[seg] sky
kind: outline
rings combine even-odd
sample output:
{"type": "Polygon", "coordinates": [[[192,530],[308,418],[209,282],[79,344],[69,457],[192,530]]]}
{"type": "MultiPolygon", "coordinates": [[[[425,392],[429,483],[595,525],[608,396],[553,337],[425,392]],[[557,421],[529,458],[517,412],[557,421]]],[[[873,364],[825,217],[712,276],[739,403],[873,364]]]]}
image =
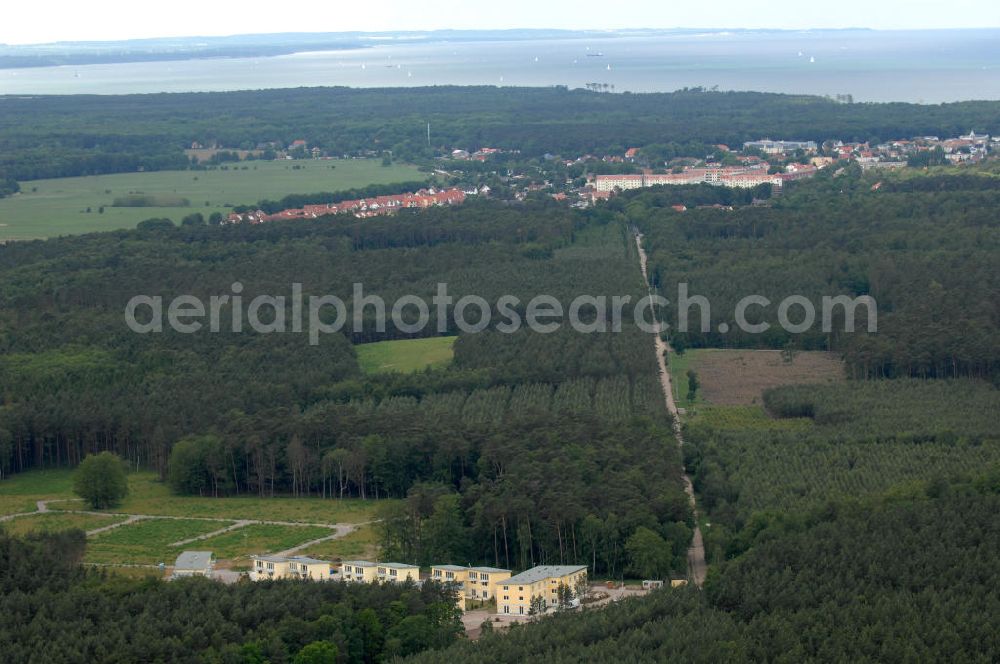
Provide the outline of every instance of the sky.
{"type": "Polygon", "coordinates": [[[496,2],[445,0],[366,0],[362,2],[339,0],[283,0],[279,2],[255,0],[36,0],[6,3],[0,25],[0,43],[23,44],[71,40],[112,40],[155,37],[227,35],[252,33],[534,28],[591,29],[661,28],[771,28],[794,29],[860,27],[879,29],[904,29],[1000,27],[1000,3],[995,0],[839,0],[835,3],[800,0],[768,0],[761,2],[726,0],[704,3],[679,0],[626,0],[620,3],[603,0],[503,0],[496,2]]]}

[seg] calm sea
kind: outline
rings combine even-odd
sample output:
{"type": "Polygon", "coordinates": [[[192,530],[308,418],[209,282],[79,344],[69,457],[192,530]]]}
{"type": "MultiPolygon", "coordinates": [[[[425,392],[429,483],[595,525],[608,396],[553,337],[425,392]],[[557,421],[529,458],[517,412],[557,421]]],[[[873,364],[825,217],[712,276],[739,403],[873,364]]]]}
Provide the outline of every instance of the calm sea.
{"type": "Polygon", "coordinates": [[[903,101],[929,103],[975,99],[1000,99],[1000,29],[953,31],[714,32],[660,36],[616,34],[605,37],[521,41],[387,42],[365,49],[303,53],[281,57],[201,60],[0,70],[0,94],[108,94],[331,86],[373,87],[442,85],[565,86],[584,87],[592,82],[617,92],[667,91],[697,86],[727,90],[750,90],[827,95],[852,95],[856,101],[903,101]]]}

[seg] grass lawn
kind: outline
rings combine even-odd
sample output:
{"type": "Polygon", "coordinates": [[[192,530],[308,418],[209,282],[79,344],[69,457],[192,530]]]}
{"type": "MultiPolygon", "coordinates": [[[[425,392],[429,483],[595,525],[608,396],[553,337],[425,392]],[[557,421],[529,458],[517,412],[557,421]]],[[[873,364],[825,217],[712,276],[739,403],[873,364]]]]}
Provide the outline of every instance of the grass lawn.
{"type": "Polygon", "coordinates": [[[64,470],[43,470],[9,476],[0,482],[0,515],[37,511],[37,500],[73,498],[71,474],[64,470]]]}
{"type": "Polygon", "coordinates": [[[289,549],[303,543],[334,534],[331,529],[308,526],[284,526],[264,524],[254,524],[191,544],[190,547],[213,552],[218,559],[237,560],[255,554],[273,553],[289,549]]]}
{"type": "Polygon", "coordinates": [[[104,516],[52,512],[21,517],[3,523],[1,527],[9,534],[16,535],[24,535],[30,533],[50,532],[69,529],[92,530],[123,521],[127,517],[110,515],[104,516]]]}
{"type": "Polygon", "coordinates": [[[279,199],[289,194],[338,191],[373,184],[383,184],[426,179],[414,166],[397,165],[383,167],[380,160],[291,161],[248,162],[222,170],[200,171],[170,171],[120,174],[28,181],[21,182],[21,193],[0,200],[0,240],[14,239],[21,240],[133,227],[140,221],[153,217],[167,217],[178,223],[186,215],[199,212],[206,216],[216,211],[226,213],[235,205],[253,204],[262,199],[279,199]],[[113,200],[130,194],[187,199],[190,205],[182,207],[112,207],[113,200]]]}
{"type": "MultiPolygon", "coordinates": [[[[250,519],[328,524],[339,523],[357,523],[373,520],[378,501],[355,499],[334,500],[315,497],[297,498],[289,497],[261,498],[257,496],[236,496],[219,498],[173,495],[167,485],[158,481],[153,472],[137,472],[128,475],[130,492],[122,504],[108,510],[109,512],[163,516],[224,518],[233,520],[250,519]]],[[[72,471],[67,469],[54,469],[28,472],[11,476],[0,483],[0,514],[36,511],[36,500],[49,499],[65,500],[76,498],[72,492],[72,471]]],[[[84,503],[75,500],[71,502],[50,504],[50,510],[73,510],[88,509],[84,503]]]]}
{"type": "Polygon", "coordinates": [[[355,347],[362,370],[369,374],[393,372],[405,373],[422,370],[427,367],[439,367],[447,365],[454,356],[453,345],[456,337],[432,337],[431,338],[389,341],[359,345],[355,347]]]}
{"type": "Polygon", "coordinates": [[[176,519],[142,521],[111,530],[96,536],[88,541],[84,561],[96,563],[135,564],[157,564],[161,562],[172,564],[181,551],[185,548],[196,550],[209,550],[202,546],[204,542],[197,542],[183,548],[168,546],[172,543],[212,532],[231,524],[223,522],[203,521],[176,519]]]}
{"type": "Polygon", "coordinates": [[[325,524],[365,522],[373,519],[377,502],[357,499],[334,500],[315,497],[305,498],[280,497],[270,498],[261,498],[257,496],[237,496],[218,498],[173,495],[167,485],[158,481],[153,473],[142,472],[129,475],[130,494],[121,505],[111,511],[139,514],[238,519],[253,519],[325,524]]]}
{"type": "Polygon", "coordinates": [[[360,527],[345,537],[320,543],[306,549],[301,554],[329,561],[360,559],[373,560],[376,556],[378,547],[376,530],[371,524],[360,527]]]}
{"type": "Polygon", "coordinates": [[[0,516],[36,511],[36,501],[30,497],[15,495],[8,495],[0,494],[0,516]]]}

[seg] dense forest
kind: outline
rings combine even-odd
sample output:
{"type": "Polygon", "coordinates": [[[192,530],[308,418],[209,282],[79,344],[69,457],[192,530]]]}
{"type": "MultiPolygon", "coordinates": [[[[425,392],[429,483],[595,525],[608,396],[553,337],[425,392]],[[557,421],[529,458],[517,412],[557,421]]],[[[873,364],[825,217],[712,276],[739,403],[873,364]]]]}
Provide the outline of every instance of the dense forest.
{"type": "Polygon", "coordinates": [[[831,502],[760,534],[748,554],[712,570],[704,590],[661,590],[646,598],[621,601],[608,608],[554,616],[498,634],[488,634],[476,642],[460,641],[446,650],[426,652],[406,660],[416,662],[462,661],[470,664],[525,661],[536,658],[554,662],[622,661],[627,662],[858,662],[951,661],[990,662],[1000,657],[1000,524],[995,516],[1000,506],[1000,465],[988,474],[913,485],[904,490],[862,500],[831,502]]]}
{"type": "MultiPolygon", "coordinates": [[[[684,199],[685,191],[630,191],[610,204],[645,232],[654,285],[673,303],[667,310],[674,346],[827,349],[844,353],[851,375],[859,377],[944,377],[969,376],[1000,380],[1000,224],[995,213],[998,179],[992,171],[910,177],[867,174],[847,169],[792,186],[767,206],[744,206],[731,210],[707,208],[677,212],[669,206],[684,199]],[[855,334],[844,334],[845,311],[834,307],[831,333],[822,332],[822,297],[839,295],[873,297],[877,304],[877,334],[867,334],[868,312],[864,305],[857,308],[855,334]],[[778,326],[779,301],[791,295],[805,296],[816,309],[815,325],[803,333],[789,333],[778,326]],[[711,308],[710,330],[701,332],[698,305],[689,307],[691,322],[686,333],[678,329],[677,284],[687,282],[690,294],[706,296],[711,308]],[[737,302],[746,295],[765,295],[772,305],[747,309],[747,322],[770,324],[768,331],[756,334],[740,331],[734,319],[737,302]],[[730,326],[725,334],[718,329],[722,322],[730,326]]],[[[788,317],[797,324],[803,317],[797,305],[788,317]]]]}
{"type": "Polygon", "coordinates": [[[578,294],[639,296],[643,288],[630,236],[605,212],[576,213],[549,201],[522,205],[483,203],[376,220],[326,219],[313,222],[232,227],[143,225],[139,230],[3,247],[0,251],[3,332],[0,341],[0,467],[6,473],[47,466],[74,465],[87,453],[111,449],[137,467],[155,468],[181,492],[217,495],[254,494],[407,499],[401,508],[382,516],[382,548],[403,560],[481,562],[510,567],[589,560],[598,574],[621,575],[632,565],[623,545],[641,528],[655,532],[670,557],[661,571],[682,576],[692,517],[680,484],[681,458],[673,447],[651,356],[652,340],[627,319],[622,332],[583,334],[567,329],[550,334],[486,332],[459,335],[450,367],[414,374],[364,375],[351,343],[409,336],[391,326],[382,333],[368,316],[360,330],[328,335],[313,347],[305,334],[130,332],[121,315],[133,294],[211,296],[242,282],[245,302],[258,293],[283,294],[300,282],[306,295],[333,293],[352,304],[352,281],[390,301],[410,292],[428,299],[443,282],[455,298],[474,293],[492,303],[508,293],[527,301],[541,292],[567,302],[578,294]]]}
{"type": "Polygon", "coordinates": [[[609,94],[561,88],[444,87],[392,89],[312,88],[236,92],[102,96],[0,96],[0,179],[20,180],[187,167],[189,162],[183,151],[194,142],[246,150],[272,143],[283,148],[299,138],[332,154],[390,150],[395,157],[413,161],[431,157],[436,151],[486,146],[519,151],[525,156],[623,153],[626,148],[657,145],[656,156],[705,156],[705,146],[721,143],[733,145],[767,136],[806,140],[880,140],[926,135],[955,136],[971,127],[993,134],[1000,133],[1000,107],[994,102],[966,102],[936,105],[903,104],[843,104],[819,97],[746,92],[712,92],[696,89],[650,94],[609,94]],[[431,144],[426,141],[427,122],[432,125],[431,144]]]}
{"type": "Polygon", "coordinates": [[[852,381],[838,385],[780,387],[765,393],[764,405],[775,419],[751,423],[719,413],[694,418],[686,424],[685,461],[699,495],[701,509],[708,514],[713,525],[705,531],[706,554],[715,563],[741,554],[759,533],[775,527],[801,510],[816,508],[828,500],[877,494],[913,481],[938,481],[1000,464],[1000,436],[996,430],[996,413],[1000,411],[1000,391],[983,381],[898,379],[890,381],[852,381]]]}
{"type": "Polygon", "coordinates": [[[253,662],[345,662],[372,663],[448,645],[461,635],[460,617],[448,592],[438,584],[402,585],[316,583],[282,580],[229,586],[197,577],[167,583],[155,577],[139,580],[113,576],[78,564],[86,542],[81,531],[71,531],[20,538],[6,536],[0,532],[0,662],[179,662],[244,663],[253,662]]]}

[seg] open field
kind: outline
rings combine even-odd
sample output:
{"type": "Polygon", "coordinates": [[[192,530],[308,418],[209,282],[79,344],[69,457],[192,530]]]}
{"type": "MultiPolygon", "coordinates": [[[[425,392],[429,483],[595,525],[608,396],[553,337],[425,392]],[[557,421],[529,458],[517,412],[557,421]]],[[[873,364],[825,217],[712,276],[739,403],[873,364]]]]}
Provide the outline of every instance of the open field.
{"type": "Polygon", "coordinates": [[[47,499],[76,498],[72,493],[71,482],[71,474],[63,470],[44,470],[10,476],[0,482],[0,516],[19,513],[32,512],[37,509],[37,501],[47,499]]]}
{"type": "Polygon", "coordinates": [[[127,517],[110,515],[106,516],[52,512],[19,517],[3,523],[2,527],[7,533],[15,535],[24,535],[30,533],[37,533],[71,529],[77,529],[88,531],[124,521],[127,517]]]}
{"type": "MultiPolygon", "coordinates": [[[[170,564],[183,549],[210,550],[221,560],[241,560],[251,555],[281,551],[334,534],[334,530],[314,524],[364,523],[375,519],[376,501],[307,498],[242,496],[218,498],[176,496],[150,472],[131,473],[129,477],[130,495],[106,515],[78,514],[74,511],[89,508],[72,494],[72,470],[59,469],[28,472],[0,481],[0,515],[36,511],[38,500],[55,501],[48,504],[50,512],[27,515],[0,524],[6,531],[18,534],[67,528],[94,529],[125,521],[123,514],[171,517],[143,519],[93,536],[88,543],[85,562],[106,565],[153,565],[163,562],[170,564]],[[256,523],[179,547],[170,544],[212,533],[232,525],[239,520],[282,521],[300,525],[256,523]]],[[[374,542],[374,533],[370,526],[362,526],[360,533],[352,533],[339,550],[332,542],[321,543],[309,551],[317,556],[321,547],[329,546],[331,551],[370,553],[374,542]]]]}
{"type": "Polygon", "coordinates": [[[111,530],[96,536],[88,541],[84,561],[93,563],[136,564],[157,564],[161,562],[172,563],[180,552],[186,548],[202,550],[202,542],[194,543],[188,547],[170,547],[172,543],[210,533],[231,524],[222,522],[174,519],[155,519],[142,521],[111,530]]]}
{"type": "Polygon", "coordinates": [[[405,373],[422,370],[427,367],[440,367],[448,364],[454,356],[453,345],[456,337],[433,337],[429,338],[380,342],[356,346],[360,367],[368,374],[395,372],[405,373]]]}
{"type": "Polygon", "coordinates": [[[364,525],[344,537],[320,543],[299,552],[303,555],[332,561],[358,559],[372,559],[376,557],[378,548],[377,541],[377,535],[374,525],[364,525]]]}
{"type": "Polygon", "coordinates": [[[235,561],[253,554],[273,553],[286,550],[303,543],[334,534],[331,529],[309,526],[286,526],[266,524],[253,524],[220,535],[193,543],[183,548],[202,549],[212,551],[218,559],[235,561]]]}
{"type": "Polygon", "coordinates": [[[11,495],[0,494],[0,516],[29,512],[36,510],[36,500],[29,496],[11,495]]]}
{"type": "Polygon", "coordinates": [[[256,203],[260,199],[278,199],[290,194],[343,190],[372,184],[400,182],[425,179],[415,167],[399,165],[384,167],[376,160],[304,161],[249,162],[228,166],[228,170],[146,172],[30,181],[20,182],[22,193],[0,200],[0,240],[21,240],[134,227],[140,221],[154,217],[167,217],[178,223],[184,216],[197,212],[207,216],[214,212],[228,212],[231,206],[256,203]],[[191,205],[182,207],[112,207],[114,200],[130,194],[187,199],[191,205]]]}
{"type": "Polygon", "coordinates": [[[138,514],[235,519],[252,519],[312,523],[354,523],[372,520],[377,502],[354,499],[337,500],[314,497],[309,498],[241,496],[225,497],[221,498],[180,496],[173,495],[165,484],[159,482],[153,473],[134,473],[129,476],[130,494],[121,505],[112,511],[138,514]]]}
{"type": "MultiPolygon", "coordinates": [[[[116,513],[139,514],[161,516],[214,518],[238,520],[247,519],[329,524],[338,523],[358,523],[373,520],[378,502],[355,499],[336,500],[314,497],[298,498],[279,496],[272,498],[245,495],[218,498],[174,495],[166,484],[159,482],[154,473],[145,471],[128,474],[130,492],[122,504],[107,511],[116,513]]],[[[74,510],[87,509],[72,492],[72,471],[67,469],[53,469],[16,474],[0,482],[0,509],[6,504],[5,512],[34,511],[36,500],[68,501],[49,504],[51,510],[74,510]]]]}
{"type": "Polygon", "coordinates": [[[846,380],[842,362],[832,353],[810,351],[793,353],[790,361],[786,361],[781,351],[694,349],[680,355],[670,354],[670,371],[680,407],[690,407],[687,371],[692,368],[698,375],[701,386],[695,402],[720,406],[745,406],[762,404],[764,390],[784,385],[840,383],[846,380]]]}

